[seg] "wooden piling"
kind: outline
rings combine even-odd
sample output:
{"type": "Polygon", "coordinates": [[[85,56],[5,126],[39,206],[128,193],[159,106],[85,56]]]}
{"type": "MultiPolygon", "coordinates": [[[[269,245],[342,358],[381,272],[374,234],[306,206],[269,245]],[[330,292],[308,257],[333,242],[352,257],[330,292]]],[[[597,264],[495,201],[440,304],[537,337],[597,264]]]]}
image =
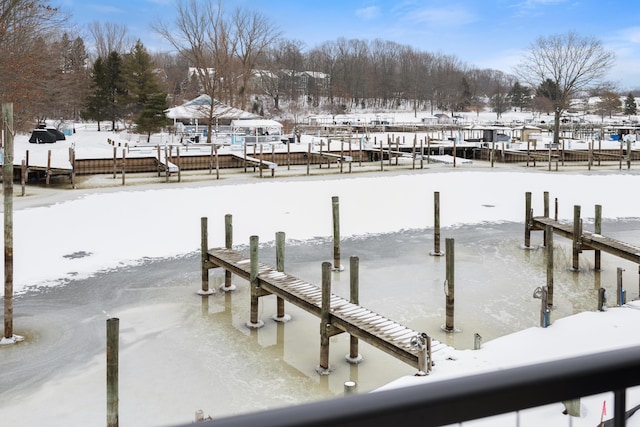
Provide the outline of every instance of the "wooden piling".
{"type": "MultiPolygon", "coordinates": [[[[549,193],[550,192],[546,191],[543,194],[543,202],[544,206],[543,215],[545,218],[549,218],[549,193]]],[[[543,241],[544,241],[546,246],[547,238],[547,228],[545,228],[543,237],[543,241]]]]}
{"type": "MultiPolygon", "coordinates": [[[[116,179],[117,171],[117,148],[114,144],[113,149],[113,177],[114,181],[116,179]]],[[[158,152],[158,160],[160,161],[159,151],[158,152]]],[[[158,145],[158,150],[159,150],[159,146],[158,145]]]]}
{"type": "MultiPolygon", "coordinates": [[[[600,235],[601,235],[602,231],[602,205],[595,205],[595,210],[594,233],[600,235]]],[[[594,270],[599,271],[601,270],[601,251],[596,249],[594,252],[594,270]]]]}
{"type": "Polygon", "coordinates": [[[216,144],[214,144],[213,147],[215,159],[216,177],[216,179],[220,179],[220,168],[219,161],[218,148],[216,144]]]}
{"type": "Polygon", "coordinates": [[[624,269],[619,267],[617,269],[617,290],[616,294],[617,298],[617,306],[621,306],[625,304],[626,302],[625,293],[626,293],[623,287],[623,275],[624,269]]]}
{"type": "Polygon", "coordinates": [[[578,205],[574,205],[573,231],[573,238],[572,251],[573,255],[572,268],[575,271],[579,271],[579,254],[581,251],[581,220],[580,215],[581,207],[578,205]]]}
{"type": "MultiPolygon", "coordinates": [[[[350,256],[350,303],[359,305],[359,257],[355,256],[350,256]]],[[[346,358],[348,362],[356,364],[362,361],[362,357],[359,353],[359,342],[358,338],[351,335],[350,338],[350,351],[346,358]]]]}
{"type": "Polygon", "coordinates": [[[27,169],[25,160],[22,160],[21,165],[21,196],[25,197],[26,191],[27,170],[27,169]]]}
{"type": "MultiPolygon", "coordinates": [[[[276,232],[276,270],[279,272],[284,272],[285,266],[285,232],[276,232]]],[[[273,320],[280,321],[284,321],[289,320],[285,313],[284,303],[284,299],[280,297],[277,297],[277,313],[273,320]]]]}
{"type": "Polygon", "coordinates": [[[597,310],[600,311],[605,311],[606,307],[606,289],[602,288],[598,288],[598,303],[597,310]]]}
{"type": "Polygon", "coordinates": [[[339,207],[339,196],[332,196],[332,206],[333,228],[333,271],[342,271],[340,248],[340,230],[339,207]]]}
{"type": "Polygon", "coordinates": [[[531,220],[532,216],[531,205],[532,201],[531,196],[532,198],[531,192],[526,192],[525,195],[525,240],[524,244],[525,248],[531,248],[531,220]]]}
{"type": "Polygon", "coordinates": [[[435,256],[440,256],[444,255],[440,249],[440,240],[441,236],[440,223],[440,192],[434,192],[434,248],[430,255],[435,256]]]}
{"type": "Polygon", "coordinates": [[[197,293],[204,296],[206,295],[210,295],[215,292],[209,288],[209,273],[210,263],[208,257],[208,217],[201,217],[201,288],[197,293]]]}
{"type": "MultiPolygon", "coordinates": [[[[232,214],[225,214],[225,249],[231,250],[233,246],[233,231],[232,214]]],[[[236,286],[232,284],[232,272],[228,270],[225,270],[225,280],[224,284],[220,289],[226,292],[236,290],[236,286]]]]}
{"type": "Polygon", "coordinates": [[[258,293],[259,289],[257,278],[258,274],[258,252],[259,240],[258,236],[254,235],[250,237],[250,277],[251,297],[250,322],[246,325],[251,328],[259,328],[263,326],[263,322],[258,319],[259,297],[258,293]]]}
{"type": "Polygon", "coordinates": [[[119,375],[118,371],[119,365],[119,318],[108,318],[107,323],[106,364],[107,392],[107,427],[118,427],[119,423],[119,375]]]}
{"type": "Polygon", "coordinates": [[[311,175],[310,174],[310,170],[311,154],[311,148],[312,144],[310,143],[309,142],[308,147],[307,159],[306,172],[307,176],[311,175]]]}
{"type": "MultiPolygon", "coordinates": [[[[46,177],[45,181],[47,186],[50,184],[51,172],[51,161],[52,151],[50,150],[48,150],[47,157],[47,162],[46,177]]],[[[11,178],[13,181],[13,176],[11,178]]]]}
{"type": "Polygon", "coordinates": [[[329,332],[330,322],[330,308],[331,286],[331,263],[327,262],[322,262],[322,294],[321,305],[320,328],[320,336],[321,340],[320,347],[320,362],[318,372],[322,374],[328,373],[329,369],[329,352],[330,336],[329,332]]]}
{"type": "Polygon", "coordinates": [[[126,150],[123,149],[122,154],[122,184],[124,187],[126,183],[125,179],[126,163],[126,150]]]}
{"type": "Polygon", "coordinates": [[[446,306],[446,322],[444,328],[445,332],[455,332],[454,321],[454,308],[455,298],[454,291],[455,287],[454,278],[454,239],[448,237],[445,241],[446,267],[446,280],[445,284],[446,306]]]}
{"type": "Polygon", "coordinates": [[[553,232],[553,228],[551,225],[547,225],[545,229],[546,237],[545,244],[547,252],[547,300],[548,306],[553,306],[553,297],[554,275],[554,263],[553,232]]]}
{"type": "Polygon", "coordinates": [[[4,156],[2,168],[3,173],[4,231],[4,338],[9,339],[13,339],[13,294],[14,290],[13,275],[13,250],[14,246],[13,239],[13,186],[14,134],[14,126],[13,103],[2,103],[2,121],[0,130],[4,133],[4,156]]]}

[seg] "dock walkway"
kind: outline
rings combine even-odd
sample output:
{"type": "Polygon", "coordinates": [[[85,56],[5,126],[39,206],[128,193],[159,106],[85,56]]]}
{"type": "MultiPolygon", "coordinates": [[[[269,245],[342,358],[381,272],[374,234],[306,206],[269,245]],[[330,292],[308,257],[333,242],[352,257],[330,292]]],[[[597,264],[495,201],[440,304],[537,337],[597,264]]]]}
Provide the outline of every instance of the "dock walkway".
{"type": "MultiPolygon", "coordinates": [[[[640,247],[629,244],[609,237],[583,230],[580,235],[579,241],[581,249],[592,250],[597,250],[605,252],[640,265],[640,247]]],[[[573,240],[574,238],[574,225],[562,223],[553,219],[545,217],[532,217],[532,228],[538,230],[545,230],[546,226],[551,226],[555,234],[573,240]]]]}
{"type": "MultiPolygon", "coordinates": [[[[361,306],[350,302],[346,299],[331,293],[329,323],[333,329],[331,335],[345,332],[382,350],[423,372],[428,372],[431,363],[428,359],[428,350],[435,353],[449,346],[427,337],[426,348],[416,345],[421,336],[424,340],[425,335],[361,306]]],[[[318,317],[322,315],[322,288],[261,263],[258,263],[257,286],[259,290],[258,296],[275,295],[318,317]]],[[[220,267],[246,280],[250,280],[251,259],[238,252],[224,248],[215,248],[207,250],[207,259],[211,268],[220,267]]]]}

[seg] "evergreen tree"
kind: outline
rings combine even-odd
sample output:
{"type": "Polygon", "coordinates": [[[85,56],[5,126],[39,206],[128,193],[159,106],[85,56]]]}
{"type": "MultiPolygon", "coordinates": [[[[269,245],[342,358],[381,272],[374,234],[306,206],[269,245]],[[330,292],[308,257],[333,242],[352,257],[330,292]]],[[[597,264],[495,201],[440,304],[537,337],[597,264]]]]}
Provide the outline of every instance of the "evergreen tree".
{"type": "Polygon", "coordinates": [[[519,108],[521,111],[526,108],[530,108],[531,95],[531,91],[529,87],[523,86],[517,81],[516,81],[511,88],[508,94],[508,98],[512,106],[519,108]]]}
{"type": "Polygon", "coordinates": [[[83,113],[83,117],[98,121],[98,128],[100,120],[110,120],[112,123],[112,129],[116,131],[116,123],[126,115],[128,102],[127,95],[127,89],[123,71],[123,63],[121,55],[114,51],[112,51],[105,60],[99,57],[94,64],[92,79],[94,86],[94,91],[88,98],[87,107],[83,113]]]}
{"type": "Polygon", "coordinates": [[[632,93],[628,93],[627,97],[625,100],[624,114],[627,115],[635,115],[637,112],[637,105],[634,97],[632,93]]]}
{"type": "Polygon", "coordinates": [[[85,108],[81,113],[82,118],[86,120],[95,120],[98,124],[98,131],[100,131],[100,121],[107,119],[107,106],[108,108],[106,85],[107,87],[106,67],[104,61],[100,56],[94,63],[91,75],[93,92],[87,97],[85,108]]]}
{"type": "Polygon", "coordinates": [[[129,112],[133,114],[134,118],[144,109],[151,96],[161,92],[161,84],[155,72],[152,59],[139,39],[130,53],[125,56],[124,61],[124,67],[126,84],[130,101],[129,112]]]}
{"type": "Polygon", "coordinates": [[[166,93],[158,92],[148,96],[143,108],[140,112],[135,120],[138,132],[147,134],[147,142],[149,142],[152,133],[160,131],[167,123],[165,111],[168,107],[166,93]]]}

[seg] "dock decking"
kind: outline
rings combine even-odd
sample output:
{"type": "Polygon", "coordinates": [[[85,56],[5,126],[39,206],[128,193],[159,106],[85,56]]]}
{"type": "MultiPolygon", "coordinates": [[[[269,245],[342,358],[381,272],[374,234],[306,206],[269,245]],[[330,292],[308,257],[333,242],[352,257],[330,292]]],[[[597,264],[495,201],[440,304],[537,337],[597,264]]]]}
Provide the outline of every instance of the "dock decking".
{"type": "MultiPolygon", "coordinates": [[[[360,339],[416,368],[421,372],[428,372],[431,365],[428,354],[448,347],[427,337],[427,349],[416,345],[416,340],[423,335],[418,332],[332,293],[330,294],[330,304],[329,323],[332,330],[331,335],[346,332],[352,336],[360,339]]],[[[259,262],[257,279],[258,296],[275,295],[320,318],[322,313],[322,288],[275,269],[259,262]]],[[[246,280],[250,280],[251,270],[251,259],[238,252],[225,248],[207,249],[207,261],[210,268],[220,267],[246,280]]]]}

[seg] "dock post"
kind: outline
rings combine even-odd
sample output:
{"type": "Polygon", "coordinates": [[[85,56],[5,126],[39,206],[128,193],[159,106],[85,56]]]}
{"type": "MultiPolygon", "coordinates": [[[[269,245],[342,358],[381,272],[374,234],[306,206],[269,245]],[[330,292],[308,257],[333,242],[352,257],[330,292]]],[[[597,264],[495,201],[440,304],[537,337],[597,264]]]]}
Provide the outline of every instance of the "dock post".
{"type": "MultiPolygon", "coordinates": [[[[355,256],[350,256],[350,303],[358,305],[359,303],[359,257],[355,256]]],[[[358,338],[351,335],[350,338],[350,351],[346,358],[349,363],[355,364],[359,363],[363,360],[362,356],[358,352],[359,342],[358,338]]]]}
{"type": "Polygon", "coordinates": [[[122,181],[122,186],[125,186],[126,165],[126,151],[127,150],[123,149],[122,154],[122,178],[121,183],[122,181]]]}
{"type": "Polygon", "coordinates": [[[248,328],[257,329],[264,326],[264,322],[258,319],[259,297],[258,293],[259,289],[257,276],[258,277],[259,268],[258,263],[258,254],[259,238],[257,235],[250,236],[250,278],[251,296],[250,321],[246,324],[248,328]]]}
{"type": "Polygon", "coordinates": [[[481,348],[482,342],[482,338],[479,333],[474,333],[474,350],[477,350],[481,348]]]}
{"type": "Polygon", "coordinates": [[[546,238],[545,244],[547,251],[547,302],[548,306],[553,306],[553,298],[554,276],[554,259],[553,236],[553,229],[551,225],[545,226],[546,238]]]}
{"type": "Polygon", "coordinates": [[[208,217],[201,217],[201,277],[202,283],[201,288],[198,292],[199,295],[205,296],[213,294],[215,291],[209,288],[209,273],[210,263],[208,257],[208,217]]]}
{"type": "MultiPolygon", "coordinates": [[[[232,214],[225,214],[225,247],[227,250],[231,250],[233,246],[233,233],[232,214]]],[[[228,270],[225,270],[225,280],[224,284],[220,289],[225,292],[232,291],[236,290],[236,286],[232,284],[232,272],[228,270]]]]}
{"type": "MultiPolygon", "coordinates": [[[[600,235],[601,235],[602,231],[602,205],[595,205],[595,210],[594,233],[600,235]]],[[[594,271],[601,271],[601,250],[594,250],[594,271]]]]}
{"type": "Polygon", "coordinates": [[[604,288],[599,288],[598,291],[598,305],[597,307],[598,311],[605,311],[606,307],[606,289],[604,288]]]}
{"type": "Polygon", "coordinates": [[[446,332],[455,332],[454,321],[454,304],[455,300],[454,289],[454,238],[445,238],[446,270],[445,290],[446,300],[446,322],[443,329],[446,332]]]}
{"type": "Polygon", "coordinates": [[[410,343],[413,349],[418,350],[418,371],[415,376],[424,376],[428,375],[432,368],[432,357],[431,338],[425,333],[419,333],[419,334],[411,338],[410,343]]]}
{"type": "Polygon", "coordinates": [[[625,304],[626,302],[626,292],[623,287],[623,272],[626,271],[622,268],[618,267],[617,270],[617,293],[616,291],[617,299],[617,306],[621,306],[625,304]]]}
{"type": "Polygon", "coordinates": [[[340,231],[339,208],[339,196],[332,196],[332,206],[333,228],[333,271],[341,271],[345,268],[341,265],[340,242],[340,231]]]}
{"type": "Polygon", "coordinates": [[[118,427],[119,423],[119,408],[118,371],[119,363],[118,359],[119,353],[119,318],[108,318],[107,323],[106,366],[107,388],[107,427],[118,427]]]}
{"type": "MultiPolygon", "coordinates": [[[[550,192],[546,191],[543,194],[543,215],[545,218],[549,218],[549,206],[550,208],[549,201],[549,193],[550,192]]],[[[545,228],[543,236],[543,240],[546,245],[547,237],[546,239],[547,232],[547,228],[545,228]]]]}
{"type": "MultiPolygon", "coordinates": [[[[276,232],[276,270],[279,272],[284,272],[285,266],[285,232],[276,232]]],[[[289,315],[285,314],[285,302],[283,298],[277,296],[277,311],[276,315],[272,317],[274,321],[281,322],[286,322],[292,318],[289,315]]]]}
{"type": "Polygon", "coordinates": [[[429,255],[436,256],[440,256],[444,255],[440,249],[440,192],[434,192],[434,250],[429,255]]]}
{"type": "Polygon", "coordinates": [[[631,142],[629,139],[627,142],[626,152],[627,164],[627,169],[631,169],[631,142]]]}
{"type": "Polygon", "coordinates": [[[349,380],[344,383],[344,396],[349,395],[356,394],[357,390],[357,383],[354,381],[349,380]]]}
{"type": "Polygon", "coordinates": [[[330,373],[329,364],[329,354],[330,338],[329,329],[331,325],[329,320],[330,316],[331,279],[331,262],[322,262],[322,292],[321,305],[320,328],[321,347],[320,350],[320,363],[317,369],[317,372],[322,375],[327,375],[330,373]]]}
{"type": "Polygon", "coordinates": [[[580,213],[582,208],[578,205],[574,205],[573,242],[573,256],[572,269],[575,271],[579,271],[579,254],[581,251],[580,247],[581,245],[581,233],[582,231],[580,213]]]}
{"type": "Polygon", "coordinates": [[[531,248],[531,228],[532,212],[531,205],[532,201],[531,197],[531,192],[526,192],[525,195],[525,240],[524,245],[526,249],[531,248]]]}
{"type": "Polygon", "coordinates": [[[308,146],[307,160],[306,171],[306,175],[308,176],[310,175],[310,171],[311,153],[311,149],[312,143],[309,143],[308,146]]]}

